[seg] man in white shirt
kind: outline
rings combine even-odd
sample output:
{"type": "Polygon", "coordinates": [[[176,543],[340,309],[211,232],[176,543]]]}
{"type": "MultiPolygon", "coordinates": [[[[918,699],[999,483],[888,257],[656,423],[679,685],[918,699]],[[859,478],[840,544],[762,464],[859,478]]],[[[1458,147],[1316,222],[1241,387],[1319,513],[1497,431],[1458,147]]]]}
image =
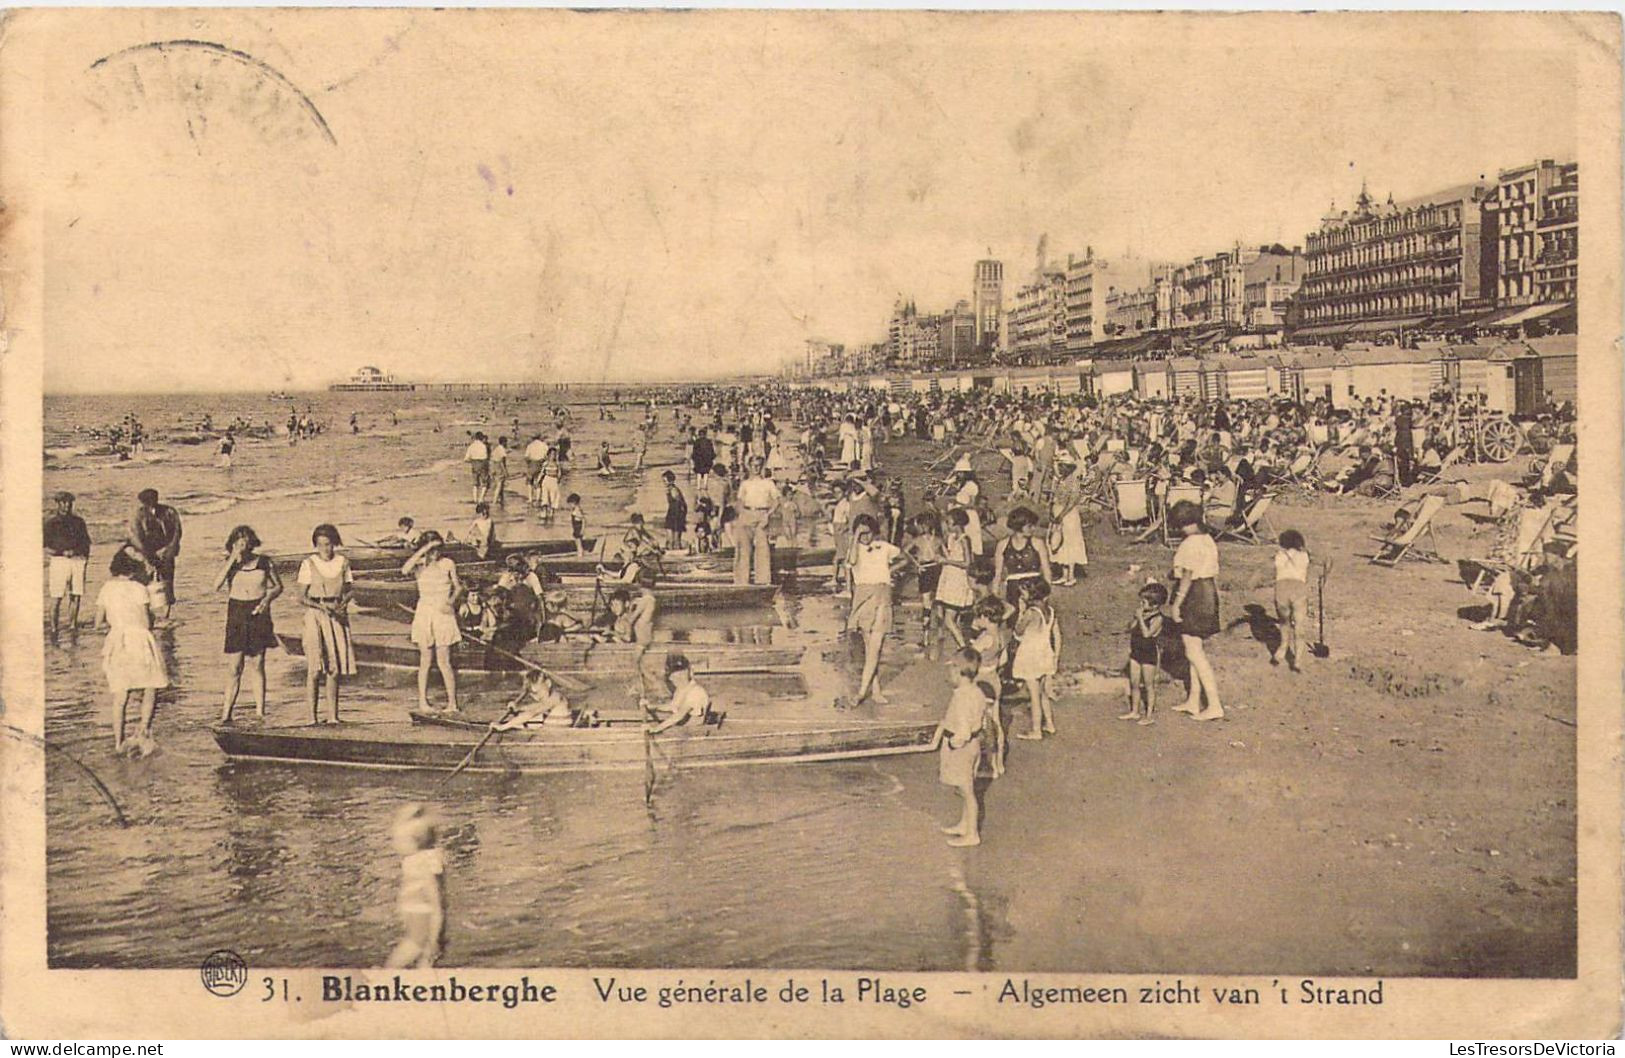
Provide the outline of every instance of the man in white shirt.
{"type": "Polygon", "coordinates": [[[466,450],[464,457],[470,468],[473,486],[473,502],[477,503],[486,501],[490,488],[490,452],[483,432],[475,432],[466,450]]]}
{"type": "Polygon", "coordinates": [[[525,449],[524,455],[526,463],[528,494],[531,503],[535,504],[539,502],[541,480],[543,467],[547,456],[547,445],[540,433],[536,433],[525,449]]]}
{"type": "Polygon", "coordinates": [[[770,584],[772,555],[768,529],[769,520],[780,501],[779,490],[765,470],[765,461],[759,456],[750,460],[748,477],[740,484],[736,498],[734,584],[770,584]]]}
{"type": "Polygon", "coordinates": [[[878,536],[878,522],[866,513],[855,518],[853,524],[854,539],[850,558],[853,596],[847,624],[848,631],[857,631],[864,641],[865,662],[856,700],[859,704],[872,693],[879,704],[887,703],[877,680],[882,644],[892,625],[893,607],[893,578],[906,561],[900,549],[878,536]]]}
{"type": "Polygon", "coordinates": [[[508,455],[506,444],[507,438],[503,436],[498,438],[496,442],[490,447],[489,464],[491,468],[492,487],[497,505],[505,507],[505,488],[508,475],[507,461],[508,455]]]}

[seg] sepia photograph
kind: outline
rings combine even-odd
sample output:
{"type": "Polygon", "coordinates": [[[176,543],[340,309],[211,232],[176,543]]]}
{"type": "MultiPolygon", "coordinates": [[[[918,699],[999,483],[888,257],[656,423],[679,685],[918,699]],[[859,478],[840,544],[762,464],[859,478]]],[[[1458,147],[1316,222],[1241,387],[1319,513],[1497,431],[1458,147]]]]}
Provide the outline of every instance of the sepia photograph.
{"type": "MultiPolygon", "coordinates": [[[[1143,1035],[1163,1005],[1326,1011],[1324,1025],[1429,1024],[1412,985],[1548,981],[1573,1025],[1619,1027],[1619,26],[1614,15],[125,9],[13,12],[0,29],[0,251],[5,263],[5,813],[12,817],[4,943],[39,974],[166,970],[187,1007],[291,1019],[254,1033],[296,1034],[318,1000],[376,1017],[407,981],[501,983],[493,1003],[605,1005],[639,982],[690,1005],[770,1003],[793,967],[815,1007],[876,1008],[890,1034],[1081,1034],[1105,1003],[1143,1035]],[[1007,1008],[1072,1020],[994,1025],[1007,1008]]],[[[805,1021],[795,1035],[846,1035],[854,1023],[805,1021]]]]}

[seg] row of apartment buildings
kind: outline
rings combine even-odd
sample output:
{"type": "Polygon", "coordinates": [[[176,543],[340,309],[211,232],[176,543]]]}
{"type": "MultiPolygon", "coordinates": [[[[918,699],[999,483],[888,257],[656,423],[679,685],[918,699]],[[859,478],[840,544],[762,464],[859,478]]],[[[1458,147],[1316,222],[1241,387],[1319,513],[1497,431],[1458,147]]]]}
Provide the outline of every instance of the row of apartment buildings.
{"type": "Polygon", "coordinates": [[[1029,281],[1017,288],[1006,312],[1000,261],[977,261],[971,298],[942,313],[924,314],[899,299],[885,341],[855,359],[906,368],[960,366],[987,359],[1029,363],[1083,357],[1126,339],[1168,335],[1173,348],[1250,333],[1295,342],[1403,338],[1408,332],[1457,333],[1500,326],[1565,328],[1573,318],[1578,272],[1578,165],[1545,159],[1498,172],[1496,181],[1465,184],[1400,202],[1378,203],[1363,186],[1351,210],[1330,209],[1302,246],[1239,245],[1183,263],[1097,254],[1092,247],[1053,264],[1040,257],[1029,281]]]}
{"type": "Polygon", "coordinates": [[[1091,246],[1082,256],[1070,255],[1064,267],[1038,270],[1033,282],[1017,290],[1010,316],[1010,352],[1021,361],[1081,355],[1104,341],[1156,332],[1219,327],[1255,331],[1280,328],[1286,321],[1286,306],[1303,279],[1304,258],[1298,249],[1279,246],[1238,247],[1183,264],[1154,263],[1128,255],[1111,258],[1097,255],[1091,246]]]}

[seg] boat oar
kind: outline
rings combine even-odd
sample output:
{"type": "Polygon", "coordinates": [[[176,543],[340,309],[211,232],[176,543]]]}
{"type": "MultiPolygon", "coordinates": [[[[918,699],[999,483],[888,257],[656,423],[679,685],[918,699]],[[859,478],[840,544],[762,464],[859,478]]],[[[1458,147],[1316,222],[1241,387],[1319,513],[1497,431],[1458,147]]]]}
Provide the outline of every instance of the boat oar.
{"type": "Polygon", "coordinates": [[[647,699],[640,699],[640,706],[644,714],[645,718],[641,726],[643,736],[645,763],[644,787],[645,795],[645,806],[652,806],[652,800],[655,782],[655,772],[653,760],[653,736],[649,729],[648,720],[652,718],[647,699]]]}
{"type": "Polygon", "coordinates": [[[490,726],[484,735],[474,747],[452,771],[442,780],[441,785],[445,785],[469,765],[480,751],[498,732],[496,724],[505,721],[514,714],[517,705],[511,704],[500,718],[490,726]]]}
{"type": "MultiPolygon", "coordinates": [[[[590,690],[592,686],[578,680],[550,670],[524,657],[506,650],[470,631],[461,633],[471,641],[481,644],[499,655],[516,662],[534,672],[547,676],[559,687],[564,690],[578,693],[590,690]]],[[[416,613],[412,608],[400,603],[395,603],[398,608],[409,613],[416,613]]]]}

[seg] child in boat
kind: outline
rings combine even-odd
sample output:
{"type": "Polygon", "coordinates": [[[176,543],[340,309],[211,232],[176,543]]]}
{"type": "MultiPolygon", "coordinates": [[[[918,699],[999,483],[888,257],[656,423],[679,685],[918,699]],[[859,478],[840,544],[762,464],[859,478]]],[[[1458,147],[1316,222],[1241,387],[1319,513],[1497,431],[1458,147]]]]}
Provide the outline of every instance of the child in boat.
{"type": "Polygon", "coordinates": [[[1144,585],[1139,592],[1139,607],[1130,626],[1130,653],[1127,665],[1129,708],[1119,719],[1136,720],[1142,726],[1153,724],[1154,703],[1151,692],[1161,661],[1161,641],[1163,633],[1163,619],[1161,611],[1168,601],[1168,589],[1163,583],[1153,581],[1144,585]]]}
{"type": "Polygon", "coordinates": [[[492,724],[491,730],[504,731],[548,725],[555,727],[587,727],[596,726],[598,719],[596,711],[588,709],[574,709],[568,700],[555,686],[550,675],[546,671],[534,670],[525,677],[522,690],[509,705],[509,716],[492,724]]]}
{"type": "Polygon", "coordinates": [[[498,543],[489,503],[483,501],[475,505],[476,517],[469,527],[469,542],[473,547],[478,558],[482,560],[498,558],[498,543]]]}
{"type": "MultiPolygon", "coordinates": [[[[710,702],[708,691],[694,679],[690,662],[684,654],[675,651],[668,654],[665,665],[667,680],[674,690],[667,706],[670,715],[656,723],[646,723],[645,729],[650,735],[662,733],[673,727],[695,721],[702,725],[710,718],[710,702]]],[[[647,714],[654,716],[656,711],[644,700],[640,703],[647,714]]]]}
{"type": "Polygon", "coordinates": [[[984,661],[974,648],[966,648],[955,655],[952,663],[955,685],[943,719],[936,728],[932,743],[933,750],[940,747],[939,778],[943,784],[954,787],[962,801],[961,818],[957,825],[943,827],[942,831],[949,836],[948,845],[956,847],[979,846],[979,811],[974,787],[984,721],[989,705],[989,700],[975,681],[984,661]]]}
{"type": "Polygon", "coordinates": [[[421,804],[410,804],[400,809],[395,818],[392,843],[402,858],[402,878],[397,907],[405,933],[387,960],[386,968],[431,968],[438,959],[444,944],[445,894],[442,882],[445,866],[443,854],[436,844],[436,827],[421,804]]]}
{"type": "Polygon", "coordinates": [[[593,625],[594,637],[603,642],[632,642],[632,634],[631,595],[624,587],[614,591],[607,599],[607,608],[596,615],[593,625]]]}
{"type": "Polygon", "coordinates": [[[422,531],[415,528],[415,520],[407,515],[398,519],[396,535],[390,537],[386,537],[378,541],[381,546],[397,547],[415,550],[421,545],[422,531]]]}
{"type": "Polygon", "coordinates": [[[714,521],[717,511],[714,503],[709,495],[701,493],[695,502],[693,527],[696,553],[706,554],[714,551],[716,546],[714,521]]]}
{"type": "Polygon", "coordinates": [[[586,625],[582,620],[568,611],[569,600],[567,590],[560,588],[548,590],[543,596],[542,615],[538,638],[542,642],[559,642],[565,635],[586,630],[586,625]]]}
{"type": "Polygon", "coordinates": [[[626,560],[641,559],[652,556],[656,559],[664,553],[659,541],[648,528],[643,513],[632,513],[629,518],[629,524],[618,551],[626,560]]]}

